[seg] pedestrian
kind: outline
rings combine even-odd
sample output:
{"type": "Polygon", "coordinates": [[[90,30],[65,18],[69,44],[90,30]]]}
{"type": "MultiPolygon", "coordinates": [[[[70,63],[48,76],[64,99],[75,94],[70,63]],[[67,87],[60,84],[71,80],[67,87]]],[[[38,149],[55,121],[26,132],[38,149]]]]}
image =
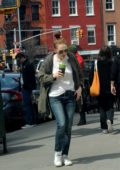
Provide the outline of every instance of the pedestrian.
{"type": "Polygon", "coordinates": [[[28,57],[27,55],[21,52],[16,55],[16,60],[17,58],[18,63],[20,63],[20,70],[23,83],[22,86],[22,90],[23,104],[23,108],[25,124],[22,128],[26,128],[33,127],[34,122],[34,118],[31,99],[32,90],[36,89],[36,83],[35,72],[33,64],[29,62],[28,57]]]}
{"type": "Polygon", "coordinates": [[[86,123],[86,112],[85,114],[86,110],[86,101],[84,96],[85,96],[84,94],[86,91],[84,84],[84,60],[82,56],[78,53],[78,49],[76,45],[72,44],[74,45],[69,46],[68,50],[70,51],[68,52],[72,52],[76,58],[80,66],[82,81],[82,96],[78,102],[77,103],[76,111],[79,112],[80,117],[79,121],[77,125],[79,126],[87,124],[86,123]]]}
{"type": "Polygon", "coordinates": [[[119,110],[120,100],[120,52],[115,56],[112,67],[111,80],[111,92],[115,97],[118,103],[118,108],[119,110]]]}
{"type": "MultiPolygon", "coordinates": [[[[106,46],[105,46],[101,48],[99,52],[99,59],[97,61],[97,65],[99,77],[100,83],[100,95],[98,97],[99,108],[100,114],[100,120],[101,128],[103,133],[107,133],[112,132],[112,128],[114,112],[113,106],[114,100],[113,94],[112,96],[110,86],[111,77],[112,59],[112,55],[110,47],[106,46]]],[[[91,76],[90,81],[90,85],[92,82],[94,72],[94,68],[92,68],[91,76]]]]}
{"type": "Polygon", "coordinates": [[[72,165],[72,161],[68,158],[69,150],[71,139],[71,132],[72,128],[73,118],[75,111],[76,100],[80,100],[79,99],[81,95],[81,86],[80,69],[79,65],[76,59],[73,54],[68,53],[68,47],[66,42],[63,38],[56,40],[54,42],[54,50],[51,54],[50,53],[42,64],[39,74],[40,78],[40,90],[39,107],[41,108],[41,112],[45,112],[45,105],[49,105],[55,117],[56,121],[56,127],[57,125],[55,140],[55,148],[54,165],[58,167],[63,165],[63,164],[67,166],[72,165]],[[46,101],[46,97],[47,95],[47,99],[46,101]]]}

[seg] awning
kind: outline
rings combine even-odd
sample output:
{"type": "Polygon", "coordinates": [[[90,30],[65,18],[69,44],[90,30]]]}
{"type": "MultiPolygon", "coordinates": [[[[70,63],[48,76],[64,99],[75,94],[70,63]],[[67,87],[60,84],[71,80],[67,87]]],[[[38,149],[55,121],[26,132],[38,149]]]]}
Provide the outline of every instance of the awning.
{"type": "Polygon", "coordinates": [[[94,55],[99,53],[99,50],[82,50],[77,52],[81,55],[94,55]]]}

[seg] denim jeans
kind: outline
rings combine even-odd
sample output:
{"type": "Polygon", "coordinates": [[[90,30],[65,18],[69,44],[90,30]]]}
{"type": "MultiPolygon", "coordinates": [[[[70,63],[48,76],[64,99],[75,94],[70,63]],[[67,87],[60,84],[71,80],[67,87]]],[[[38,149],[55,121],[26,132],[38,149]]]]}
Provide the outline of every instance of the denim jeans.
{"type": "Polygon", "coordinates": [[[107,129],[108,128],[107,125],[107,120],[110,120],[113,125],[114,110],[115,109],[111,108],[110,109],[106,111],[101,108],[100,109],[100,117],[101,129],[107,129]]]}
{"type": "Polygon", "coordinates": [[[66,91],[65,93],[59,96],[55,97],[49,97],[50,105],[54,115],[55,115],[57,127],[55,141],[55,151],[59,152],[62,151],[62,154],[68,155],[69,149],[71,138],[71,133],[73,121],[73,117],[75,112],[75,106],[76,102],[75,101],[74,92],[70,91],[66,91]]]}
{"type": "Polygon", "coordinates": [[[23,104],[24,119],[26,124],[32,125],[33,123],[33,112],[31,100],[31,92],[28,91],[24,89],[22,89],[23,104]]]}
{"type": "Polygon", "coordinates": [[[112,95],[108,93],[109,94],[100,95],[99,98],[99,105],[100,115],[100,119],[101,129],[105,129],[109,128],[107,126],[107,120],[108,120],[112,121],[110,122],[113,123],[114,112],[113,105],[114,99],[112,95]]]}

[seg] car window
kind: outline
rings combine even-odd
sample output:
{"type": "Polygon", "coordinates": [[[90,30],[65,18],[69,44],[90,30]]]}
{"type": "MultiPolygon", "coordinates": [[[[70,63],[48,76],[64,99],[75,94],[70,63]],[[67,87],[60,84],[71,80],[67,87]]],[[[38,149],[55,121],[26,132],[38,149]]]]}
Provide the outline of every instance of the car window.
{"type": "Polygon", "coordinates": [[[17,75],[6,75],[2,77],[2,75],[0,75],[1,87],[2,88],[12,89],[10,88],[14,89],[17,88],[19,86],[19,82],[15,80],[18,80],[19,78],[19,76],[17,75]]]}

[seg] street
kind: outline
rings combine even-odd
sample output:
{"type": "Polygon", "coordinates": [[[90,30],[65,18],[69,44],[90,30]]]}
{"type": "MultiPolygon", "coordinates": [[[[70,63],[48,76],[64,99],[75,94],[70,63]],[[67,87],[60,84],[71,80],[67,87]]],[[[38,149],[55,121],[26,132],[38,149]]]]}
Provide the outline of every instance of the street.
{"type": "MultiPolygon", "coordinates": [[[[69,157],[70,157],[73,162],[73,166],[67,167],[64,166],[59,169],[80,170],[119,170],[120,166],[120,113],[115,111],[114,126],[113,126],[114,130],[112,134],[102,134],[100,128],[99,118],[99,114],[91,114],[87,115],[87,125],[81,126],[76,125],[79,119],[79,115],[77,114],[75,115],[72,133],[72,139],[69,157]]],[[[15,131],[7,134],[7,139],[8,153],[4,155],[1,153],[0,156],[0,170],[53,170],[57,168],[53,166],[54,150],[54,145],[55,125],[55,121],[51,121],[39,125],[35,127],[27,129],[15,131]]],[[[2,148],[0,145],[0,151],[2,153],[2,148]]]]}

